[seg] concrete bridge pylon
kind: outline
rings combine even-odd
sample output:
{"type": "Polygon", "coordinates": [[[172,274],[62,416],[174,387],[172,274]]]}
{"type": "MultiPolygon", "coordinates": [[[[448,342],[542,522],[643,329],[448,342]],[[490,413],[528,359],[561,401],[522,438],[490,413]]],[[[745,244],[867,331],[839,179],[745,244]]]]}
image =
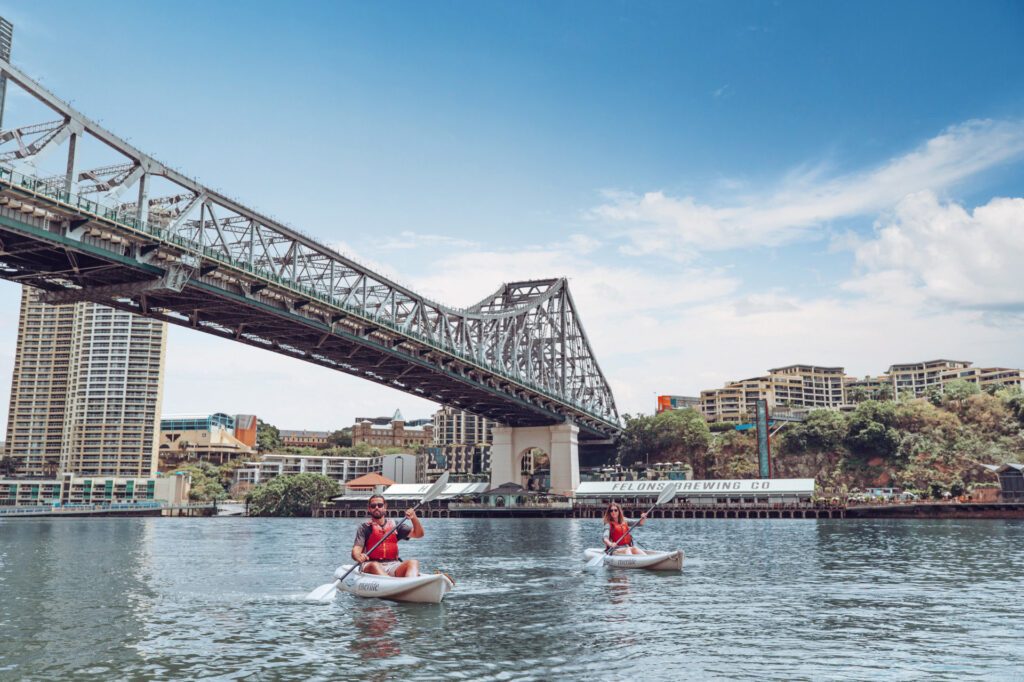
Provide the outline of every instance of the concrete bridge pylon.
{"type": "Polygon", "coordinates": [[[492,429],[493,440],[491,450],[491,486],[497,486],[508,482],[521,483],[521,463],[524,456],[533,448],[538,448],[548,454],[550,462],[551,492],[557,494],[572,495],[580,483],[579,462],[579,428],[570,422],[555,425],[526,427],[496,427],[492,429]]]}

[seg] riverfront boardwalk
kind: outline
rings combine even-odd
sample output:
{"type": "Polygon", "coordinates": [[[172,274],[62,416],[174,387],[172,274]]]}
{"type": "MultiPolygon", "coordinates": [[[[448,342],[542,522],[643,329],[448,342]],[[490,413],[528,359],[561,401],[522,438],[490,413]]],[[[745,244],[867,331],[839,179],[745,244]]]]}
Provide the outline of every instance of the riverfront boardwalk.
{"type": "MultiPolygon", "coordinates": [[[[757,504],[666,504],[649,512],[649,518],[661,519],[945,519],[1024,518],[1024,502],[1005,503],[947,502],[923,502],[896,504],[849,504],[841,501],[829,503],[820,501],[811,503],[757,504]]],[[[439,501],[419,510],[418,515],[424,518],[601,518],[606,505],[589,502],[538,502],[506,507],[498,507],[480,503],[439,501]]],[[[320,518],[361,518],[365,516],[365,499],[347,501],[336,501],[330,506],[314,510],[313,516],[320,518]]],[[[635,518],[648,509],[646,505],[623,502],[622,506],[627,517],[635,518]]],[[[400,516],[401,510],[396,506],[389,513],[396,518],[400,516]]]]}
{"type": "Polygon", "coordinates": [[[37,506],[0,507],[0,519],[51,517],[112,517],[169,516],[216,516],[218,509],[216,503],[193,503],[181,505],[115,503],[107,505],[91,504],[56,506],[43,505],[37,506]]]}
{"type": "MultiPolygon", "coordinates": [[[[755,518],[794,519],[845,518],[846,507],[835,505],[790,503],[786,504],[748,504],[744,505],[716,504],[666,504],[650,512],[648,518],[665,519],[700,519],[709,518],[724,519],[755,518]]],[[[506,507],[499,507],[485,504],[441,501],[420,509],[417,513],[424,518],[528,518],[532,517],[563,518],[601,518],[606,505],[589,502],[568,502],[532,503],[506,507]]],[[[360,518],[366,515],[364,499],[347,502],[337,501],[330,506],[314,510],[314,518],[360,518]]],[[[647,505],[622,503],[626,517],[636,517],[647,510],[647,505]]],[[[389,514],[397,518],[401,511],[394,507],[389,514]]]]}

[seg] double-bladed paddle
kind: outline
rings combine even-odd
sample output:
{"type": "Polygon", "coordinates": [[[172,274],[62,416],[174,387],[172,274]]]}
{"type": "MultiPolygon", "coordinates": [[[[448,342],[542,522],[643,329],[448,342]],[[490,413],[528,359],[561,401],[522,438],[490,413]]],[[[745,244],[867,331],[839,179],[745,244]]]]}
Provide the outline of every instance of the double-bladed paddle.
{"type": "MultiPolygon", "coordinates": [[[[344,579],[356,568],[362,564],[355,562],[343,576],[333,582],[319,586],[307,595],[306,599],[311,601],[328,602],[334,599],[338,588],[344,579]]],[[[429,487],[420,500],[413,508],[414,511],[424,504],[436,499],[444,489],[448,482],[449,472],[445,471],[436,482],[429,487]]],[[[405,524],[408,518],[404,518],[397,524],[365,553],[369,555],[392,534],[405,524]]]]}
{"type": "MultiPolygon", "coordinates": [[[[627,531],[616,541],[614,545],[590,560],[586,565],[587,569],[596,568],[603,564],[605,557],[611,554],[618,546],[625,537],[629,535],[632,530],[638,526],[642,518],[632,524],[627,531]]],[[[671,500],[675,497],[678,487],[678,483],[673,481],[666,485],[654,504],[646,513],[650,513],[654,508],[671,500]]]]}

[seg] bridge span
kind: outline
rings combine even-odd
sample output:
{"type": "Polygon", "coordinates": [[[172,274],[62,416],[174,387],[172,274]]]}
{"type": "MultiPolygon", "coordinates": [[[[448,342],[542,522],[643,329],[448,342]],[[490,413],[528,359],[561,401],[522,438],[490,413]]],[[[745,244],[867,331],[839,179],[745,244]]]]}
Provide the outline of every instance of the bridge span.
{"type": "Polygon", "coordinates": [[[578,483],[578,443],[606,443],[622,429],[612,392],[594,356],[565,278],[507,283],[469,308],[454,308],[427,299],[297,231],[153,159],[71,107],[7,61],[0,59],[0,75],[53,113],[53,120],[0,130],[0,277],[44,290],[44,300],[56,303],[90,300],[341,371],[433,401],[474,412],[507,426],[497,429],[492,458],[494,483],[517,480],[521,456],[531,447],[542,447],[552,456],[552,488],[573,491],[578,483]],[[83,153],[82,138],[93,139],[123,160],[90,167],[83,153]],[[51,176],[38,171],[43,160],[57,156],[63,172],[51,176]]]}

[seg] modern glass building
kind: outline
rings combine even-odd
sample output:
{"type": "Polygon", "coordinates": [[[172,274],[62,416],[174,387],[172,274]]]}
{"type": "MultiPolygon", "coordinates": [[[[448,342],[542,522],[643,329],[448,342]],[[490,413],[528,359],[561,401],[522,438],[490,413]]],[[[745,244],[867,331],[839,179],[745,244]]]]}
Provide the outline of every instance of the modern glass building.
{"type": "Polygon", "coordinates": [[[211,431],[218,428],[234,431],[235,427],[235,418],[223,413],[215,413],[210,415],[168,415],[163,418],[160,425],[161,431],[211,431]]]}

